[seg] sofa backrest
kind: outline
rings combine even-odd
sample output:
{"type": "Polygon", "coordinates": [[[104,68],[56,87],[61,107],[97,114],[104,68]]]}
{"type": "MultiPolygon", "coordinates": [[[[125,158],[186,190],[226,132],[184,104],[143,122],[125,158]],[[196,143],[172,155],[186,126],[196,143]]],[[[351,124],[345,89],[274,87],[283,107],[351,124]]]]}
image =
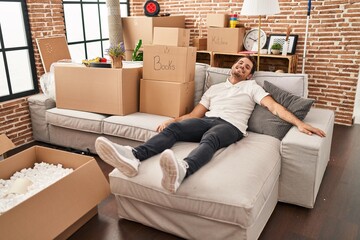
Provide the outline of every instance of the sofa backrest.
{"type": "MultiPolygon", "coordinates": [[[[307,98],[308,94],[308,75],[306,74],[280,73],[261,71],[255,73],[253,77],[260,86],[263,86],[265,80],[266,81],[270,82],[278,87],[291,93],[298,96],[307,98]]],[[[201,97],[206,90],[211,86],[225,81],[230,75],[230,68],[225,68],[211,67],[210,65],[201,63],[196,63],[195,82],[195,86],[194,107],[200,101],[201,97]]]]}

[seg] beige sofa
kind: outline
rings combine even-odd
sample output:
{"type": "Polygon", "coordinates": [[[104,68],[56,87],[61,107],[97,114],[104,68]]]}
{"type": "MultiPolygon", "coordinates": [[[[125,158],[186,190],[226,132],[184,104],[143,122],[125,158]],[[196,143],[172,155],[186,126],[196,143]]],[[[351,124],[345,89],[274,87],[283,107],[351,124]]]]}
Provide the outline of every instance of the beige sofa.
{"type": "MultiPolygon", "coordinates": [[[[220,149],[212,160],[195,174],[186,179],[175,194],[170,194],[161,188],[161,172],[158,162],[158,155],[140,164],[139,175],[133,178],[128,178],[115,169],[110,174],[110,186],[118,204],[118,217],[134,221],[189,239],[254,239],[258,238],[278,201],[290,203],[309,208],[314,208],[316,198],[329,158],[334,120],[334,113],[330,110],[311,108],[304,121],[322,129],[326,132],[327,137],[310,136],[300,133],[295,126],[291,128],[281,140],[269,135],[249,131],[248,137],[226,148],[220,149]]],[[[35,140],[95,153],[94,143],[97,136],[105,136],[118,143],[135,146],[155,135],[156,126],[168,118],[139,112],[125,116],[113,116],[56,108],[54,101],[41,94],[29,97],[29,103],[35,140]]],[[[258,72],[254,77],[261,86],[268,81],[295,95],[307,97],[307,75],[297,74],[281,74],[266,72],[258,72]]],[[[230,69],[220,69],[197,63],[196,67],[194,104],[198,102],[203,92],[211,85],[225,80],[230,69]]],[[[195,147],[196,143],[179,142],[173,148],[177,157],[182,158],[195,147]]],[[[264,123],[267,127],[271,125],[268,121],[264,123]]]]}

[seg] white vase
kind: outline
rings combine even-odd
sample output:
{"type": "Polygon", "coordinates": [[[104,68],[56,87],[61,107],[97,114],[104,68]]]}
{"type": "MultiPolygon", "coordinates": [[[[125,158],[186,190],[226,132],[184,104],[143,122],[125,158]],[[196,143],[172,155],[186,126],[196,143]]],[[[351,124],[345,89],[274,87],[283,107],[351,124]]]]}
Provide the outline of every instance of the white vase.
{"type": "Polygon", "coordinates": [[[287,55],[288,46],[288,42],[286,40],[283,45],[282,51],[282,55],[285,56],[287,55]]]}

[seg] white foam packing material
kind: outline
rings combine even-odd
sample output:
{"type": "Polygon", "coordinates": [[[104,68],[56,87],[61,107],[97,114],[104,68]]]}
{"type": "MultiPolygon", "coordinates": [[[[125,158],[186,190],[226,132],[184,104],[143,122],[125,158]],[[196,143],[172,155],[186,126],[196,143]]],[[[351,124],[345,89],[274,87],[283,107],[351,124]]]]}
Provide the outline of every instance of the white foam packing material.
{"type": "Polygon", "coordinates": [[[20,171],[16,172],[8,179],[0,179],[0,215],[32,196],[74,171],[70,168],[63,168],[61,164],[51,164],[43,162],[39,163],[35,163],[34,168],[25,168],[20,171]],[[30,180],[32,184],[27,187],[27,192],[23,194],[9,193],[15,181],[21,179],[26,179],[30,180]]]}

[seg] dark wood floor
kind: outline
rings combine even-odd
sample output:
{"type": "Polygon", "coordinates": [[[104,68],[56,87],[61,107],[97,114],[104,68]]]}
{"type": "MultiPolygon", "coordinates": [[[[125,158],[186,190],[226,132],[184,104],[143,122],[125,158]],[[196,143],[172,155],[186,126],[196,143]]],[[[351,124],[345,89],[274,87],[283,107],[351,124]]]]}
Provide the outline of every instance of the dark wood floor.
{"type": "MultiPolygon", "coordinates": [[[[351,127],[335,125],[330,160],[323,179],[314,209],[308,209],[288,204],[278,203],[273,213],[259,239],[295,239],[299,240],[316,239],[324,239],[328,240],[335,239],[360,239],[360,129],[360,125],[355,125],[351,127]]],[[[120,240],[170,240],[183,239],[145,226],[140,224],[122,219],[118,219],[116,211],[116,204],[113,196],[110,196],[100,204],[98,208],[98,215],[94,217],[74,234],[70,239],[72,240],[83,239],[89,240],[93,239],[120,240]]],[[[112,168],[100,160],[95,156],[106,177],[112,168]]]]}

